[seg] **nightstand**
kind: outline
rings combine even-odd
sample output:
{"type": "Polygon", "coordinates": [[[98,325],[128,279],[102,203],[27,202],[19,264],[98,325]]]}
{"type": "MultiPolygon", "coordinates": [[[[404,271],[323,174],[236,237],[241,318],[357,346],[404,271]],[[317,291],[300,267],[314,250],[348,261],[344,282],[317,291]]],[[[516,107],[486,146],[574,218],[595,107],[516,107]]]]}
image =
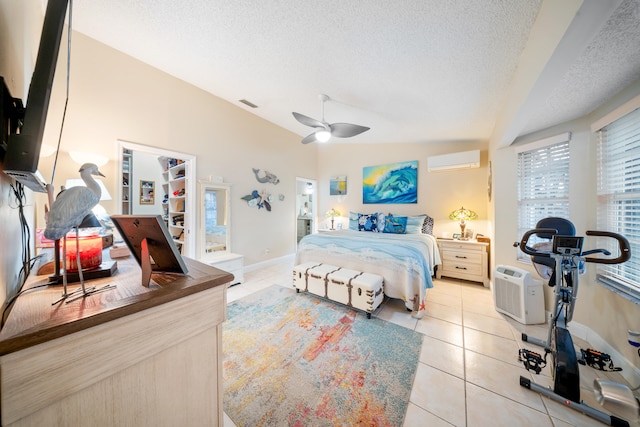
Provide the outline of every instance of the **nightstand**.
{"type": "Polygon", "coordinates": [[[437,269],[435,277],[439,279],[443,276],[462,279],[471,281],[480,282],[486,287],[489,287],[489,276],[488,272],[489,258],[489,243],[481,242],[474,240],[462,241],[464,240],[453,240],[437,239],[437,242],[441,257],[442,263],[437,269]]]}

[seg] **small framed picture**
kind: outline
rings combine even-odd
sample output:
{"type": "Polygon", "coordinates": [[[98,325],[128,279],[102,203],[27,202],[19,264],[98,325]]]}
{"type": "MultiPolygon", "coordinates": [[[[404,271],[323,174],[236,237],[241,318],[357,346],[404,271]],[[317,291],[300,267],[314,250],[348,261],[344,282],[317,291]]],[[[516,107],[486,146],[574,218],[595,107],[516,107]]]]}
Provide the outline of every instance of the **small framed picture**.
{"type": "Polygon", "coordinates": [[[453,235],[453,239],[460,239],[461,235],[460,233],[454,233],[453,235]]]}

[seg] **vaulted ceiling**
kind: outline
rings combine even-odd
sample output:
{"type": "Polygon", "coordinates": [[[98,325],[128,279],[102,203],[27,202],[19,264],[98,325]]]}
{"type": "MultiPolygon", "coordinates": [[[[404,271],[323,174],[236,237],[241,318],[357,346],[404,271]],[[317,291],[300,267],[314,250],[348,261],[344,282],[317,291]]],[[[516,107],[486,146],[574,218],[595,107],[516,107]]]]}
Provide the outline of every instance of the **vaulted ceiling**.
{"type": "Polygon", "coordinates": [[[371,131],[339,142],[421,142],[456,140],[493,140],[508,146],[516,137],[583,116],[640,77],[640,0],[347,0],[301,1],[297,0],[184,0],[85,0],[73,2],[73,29],[220,97],[303,137],[312,131],[292,118],[293,111],[321,119],[321,105],[317,95],[326,93],[332,100],[325,104],[324,115],[328,122],[349,122],[371,127],[371,131]],[[258,106],[253,108],[239,102],[242,98],[258,106]]]}

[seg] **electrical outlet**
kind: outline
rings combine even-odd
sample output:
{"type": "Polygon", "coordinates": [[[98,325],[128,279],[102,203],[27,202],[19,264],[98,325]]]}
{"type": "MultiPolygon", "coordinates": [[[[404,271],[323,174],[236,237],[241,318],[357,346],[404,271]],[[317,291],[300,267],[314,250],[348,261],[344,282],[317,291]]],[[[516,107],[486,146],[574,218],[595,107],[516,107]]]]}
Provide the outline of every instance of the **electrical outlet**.
{"type": "Polygon", "coordinates": [[[270,253],[270,249],[268,248],[267,247],[264,251],[265,255],[269,254],[270,253]]]}

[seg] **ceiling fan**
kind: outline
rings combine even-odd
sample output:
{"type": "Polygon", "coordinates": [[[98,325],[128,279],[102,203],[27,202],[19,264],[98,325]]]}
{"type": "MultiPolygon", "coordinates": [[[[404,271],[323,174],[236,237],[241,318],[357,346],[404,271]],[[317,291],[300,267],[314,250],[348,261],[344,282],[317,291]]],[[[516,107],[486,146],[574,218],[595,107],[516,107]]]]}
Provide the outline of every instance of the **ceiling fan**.
{"type": "Polygon", "coordinates": [[[327,142],[332,136],[342,138],[353,137],[370,129],[370,128],[354,124],[344,123],[335,123],[331,124],[325,121],[324,116],[324,103],[331,99],[326,95],[320,94],[319,98],[321,102],[322,120],[320,121],[295,112],[292,113],[296,120],[305,125],[316,129],[314,132],[302,139],[302,144],[307,144],[313,142],[327,142]]]}

